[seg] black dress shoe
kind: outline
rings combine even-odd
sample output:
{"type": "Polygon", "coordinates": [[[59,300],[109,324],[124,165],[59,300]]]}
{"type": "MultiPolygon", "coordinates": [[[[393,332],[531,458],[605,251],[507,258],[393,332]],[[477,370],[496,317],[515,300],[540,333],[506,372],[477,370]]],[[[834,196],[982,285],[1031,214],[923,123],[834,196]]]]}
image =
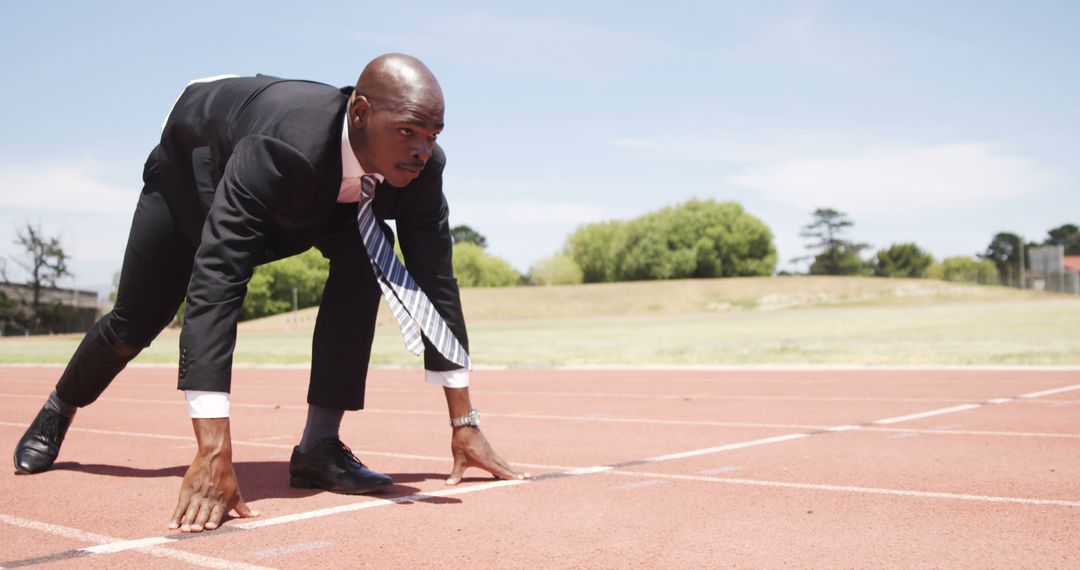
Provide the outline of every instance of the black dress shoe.
{"type": "Polygon", "coordinates": [[[46,471],[52,466],[58,455],[61,444],[71,423],[72,419],[48,408],[43,407],[18,443],[14,456],[15,467],[18,471],[31,474],[46,471]]]}
{"type": "Polygon", "coordinates": [[[392,479],[386,475],[375,472],[364,466],[338,438],[328,438],[322,440],[306,453],[301,453],[298,446],[294,448],[290,462],[290,486],[296,488],[319,488],[336,493],[345,494],[361,494],[381,491],[392,485],[392,479]]]}

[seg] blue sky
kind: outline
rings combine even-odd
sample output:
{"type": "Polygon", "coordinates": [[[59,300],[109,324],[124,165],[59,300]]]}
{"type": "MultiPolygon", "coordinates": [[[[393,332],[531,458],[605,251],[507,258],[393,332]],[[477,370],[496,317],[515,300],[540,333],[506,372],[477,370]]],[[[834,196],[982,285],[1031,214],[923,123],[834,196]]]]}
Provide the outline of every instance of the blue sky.
{"type": "MultiPolygon", "coordinates": [[[[856,224],[848,237],[880,247],[912,240],[939,258],[980,252],[996,231],[1009,230],[1036,241],[1058,224],[1080,222],[1080,33],[1080,2],[1058,2],[609,2],[424,2],[375,4],[348,2],[191,2],[170,5],[141,2],[9,2],[0,29],[4,89],[0,93],[0,256],[15,255],[14,226],[28,220],[59,236],[75,256],[76,286],[106,289],[120,264],[144,160],[178,91],[192,78],[228,73],[263,73],[347,85],[374,55],[397,50],[421,57],[440,79],[447,99],[447,129],[440,139],[449,156],[445,179],[453,224],[468,224],[488,237],[489,250],[525,272],[534,261],[559,251],[566,236],[582,223],[634,216],[696,197],[737,201],[772,228],[782,261],[805,254],[798,233],[816,206],[846,211],[856,224]]],[[[21,278],[17,265],[8,261],[8,277],[21,278]]]]}

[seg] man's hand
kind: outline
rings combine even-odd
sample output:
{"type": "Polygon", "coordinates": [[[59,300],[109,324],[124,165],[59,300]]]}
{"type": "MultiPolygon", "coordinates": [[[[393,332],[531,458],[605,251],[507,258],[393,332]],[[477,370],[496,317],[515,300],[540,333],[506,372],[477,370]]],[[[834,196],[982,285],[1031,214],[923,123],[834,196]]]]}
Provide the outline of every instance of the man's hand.
{"type": "Polygon", "coordinates": [[[528,479],[530,474],[516,471],[495,452],[479,429],[471,426],[453,428],[451,447],[454,463],[451,474],[446,480],[446,485],[456,485],[460,482],[465,471],[469,467],[476,467],[486,470],[499,479],[517,480],[528,479]]]}
{"type": "Polygon", "coordinates": [[[231,459],[231,440],[228,418],[192,419],[198,447],[196,456],[185,474],[180,491],[178,503],[168,527],[186,533],[217,529],[225,515],[233,508],[241,518],[259,515],[247,507],[240,493],[231,459]]]}

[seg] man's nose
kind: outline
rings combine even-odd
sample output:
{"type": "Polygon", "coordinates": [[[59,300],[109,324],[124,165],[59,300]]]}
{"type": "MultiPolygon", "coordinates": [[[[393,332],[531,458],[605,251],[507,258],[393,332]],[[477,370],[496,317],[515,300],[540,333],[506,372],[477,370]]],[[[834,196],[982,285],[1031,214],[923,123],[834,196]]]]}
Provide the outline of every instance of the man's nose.
{"type": "Polygon", "coordinates": [[[433,152],[434,144],[433,142],[422,141],[413,150],[413,158],[426,163],[430,158],[433,152]]]}

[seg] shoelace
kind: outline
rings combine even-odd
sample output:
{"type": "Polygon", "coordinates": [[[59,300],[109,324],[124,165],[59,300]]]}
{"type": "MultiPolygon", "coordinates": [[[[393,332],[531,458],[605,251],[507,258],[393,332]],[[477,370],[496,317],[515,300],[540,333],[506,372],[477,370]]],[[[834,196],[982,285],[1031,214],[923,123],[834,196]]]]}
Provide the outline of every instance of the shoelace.
{"type": "Polygon", "coordinates": [[[349,462],[353,463],[361,467],[364,467],[364,465],[355,455],[347,445],[340,440],[335,440],[336,442],[345,453],[344,459],[349,462]]]}
{"type": "Polygon", "coordinates": [[[42,423],[41,435],[48,442],[55,445],[59,443],[62,438],[62,430],[61,426],[62,420],[62,415],[55,413],[47,413],[42,423]]]}

